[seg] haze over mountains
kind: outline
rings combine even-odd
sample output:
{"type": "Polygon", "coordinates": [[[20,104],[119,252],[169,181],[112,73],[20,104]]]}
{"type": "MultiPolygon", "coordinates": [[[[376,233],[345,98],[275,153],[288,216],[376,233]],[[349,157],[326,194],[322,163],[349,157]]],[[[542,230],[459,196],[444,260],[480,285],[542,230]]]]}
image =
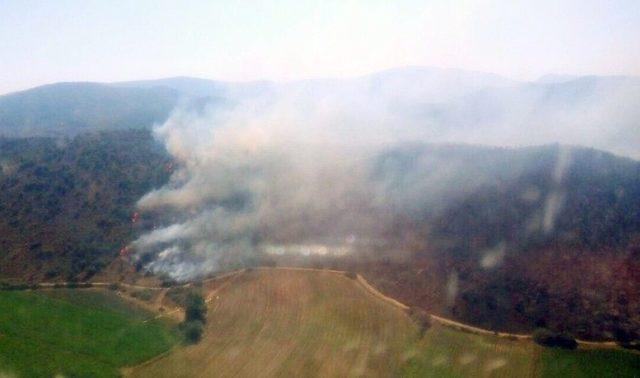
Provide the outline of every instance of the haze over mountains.
{"type": "Polygon", "coordinates": [[[183,77],[107,84],[89,83],[59,83],[0,96],[0,136],[54,136],[73,135],[86,130],[138,127],[149,127],[155,123],[162,123],[177,104],[186,99],[217,103],[234,103],[247,100],[267,102],[284,97],[308,104],[324,104],[329,107],[338,102],[354,107],[354,111],[370,112],[373,118],[387,118],[385,122],[395,122],[399,126],[388,133],[393,140],[427,140],[431,142],[443,142],[517,146],[553,143],[577,144],[602,149],[634,158],[640,157],[640,134],[637,122],[640,117],[640,78],[589,76],[584,77],[548,76],[534,82],[519,82],[491,74],[458,70],[409,67],[389,70],[351,79],[323,79],[281,83],[267,81],[238,83],[183,77]]]}

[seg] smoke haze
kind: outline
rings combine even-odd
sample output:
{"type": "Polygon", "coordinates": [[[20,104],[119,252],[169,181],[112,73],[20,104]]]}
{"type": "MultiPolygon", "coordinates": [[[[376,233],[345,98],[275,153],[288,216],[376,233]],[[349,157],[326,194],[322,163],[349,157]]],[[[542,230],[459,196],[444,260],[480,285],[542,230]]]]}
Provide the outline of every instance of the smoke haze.
{"type": "MultiPolygon", "coordinates": [[[[410,226],[426,214],[436,214],[456,200],[498,180],[515,180],[519,170],[508,171],[499,163],[480,161],[463,147],[455,155],[432,146],[431,153],[417,152],[424,143],[462,143],[514,146],[558,142],[594,146],[637,157],[639,108],[640,86],[634,78],[616,84],[518,84],[488,75],[457,74],[453,71],[436,79],[434,73],[406,70],[345,81],[317,81],[293,83],[258,94],[238,96],[222,104],[214,103],[199,109],[186,104],[175,110],[166,122],[154,130],[178,165],[168,184],[145,195],[138,203],[141,210],[162,214],[163,226],[148,232],[132,243],[138,257],[151,256],[145,267],[181,280],[249,262],[257,251],[299,251],[340,254],[363,248],[394,248],[405,236],[398,232],[424,232],[410,226]],[[573,93],[573,85],[582,89],[573,93]]],[[[558,187],[541,199],[544,212],[529,224],[536,230],[551,231],[564,199],[561,184],[562,176],[571,160],[569,149],[562,149],[553,175],[558,187]]],[[[487,254],[482,266],[491,267],[504,257],[504,243],[487,254]]]]}

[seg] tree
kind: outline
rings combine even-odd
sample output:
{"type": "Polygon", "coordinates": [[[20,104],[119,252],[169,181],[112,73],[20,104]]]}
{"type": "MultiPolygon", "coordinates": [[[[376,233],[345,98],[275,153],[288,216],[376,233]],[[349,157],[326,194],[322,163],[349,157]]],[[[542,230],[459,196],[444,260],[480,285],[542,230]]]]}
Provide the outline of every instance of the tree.
{"type": "Polygon", "coordinates": [[[195,320],[195,321],[184,322],[182,326],[185,338],[185,342],[189,344],[194,344],[199,342],[202,336],[204,329],[203,322],[195,320]]]}
{"type": "Polygon", "coordinates": [[[572,350],[577,348],[577,342],[572,336],[568,335],[569,334],[553,332],[545,328],[541,328],[534,331],[533,336],[533,340],[537,343],[544,346],[551,347],[559,347],[565,349],[570,349],[572,350]]]}
{"type": "Polygon", "coordinates": [[[204,299],[201,294],[194,292],[190,292],[187,296],[185,303],[185,322],[198,321],[204,323],[206,314],[206,305],[204,299]]]}

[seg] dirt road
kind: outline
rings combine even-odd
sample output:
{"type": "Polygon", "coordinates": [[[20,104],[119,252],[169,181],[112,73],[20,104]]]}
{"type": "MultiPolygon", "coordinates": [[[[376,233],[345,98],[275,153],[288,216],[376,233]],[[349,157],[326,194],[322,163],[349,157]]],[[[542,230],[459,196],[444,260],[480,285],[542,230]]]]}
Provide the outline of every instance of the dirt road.
{"type": "MultiPolygon", "coordinates": [[[[528,334],[519,334],[504,332],[498,332],[473,326],[435,315],[429,314],[432,320],[442,325],[462,331],[476,334],[497,336],[497,337],[522,340],[527,340],[533,337],[528,334]]],[[[403,310],[409,310],[408,306],[391,297],[387,296],[379,291],[373,286],[361,275],[357,274],[356,280],[367,292],[386,302],[403,310]]],[[[167,290],[167,287],[157,286],[147,286],[116,282],[90,282],[92,287],[108,287],[115,284],[126,288],[142,290],[167,290]]],[[[327,272],[337,274],[345,274],[345,271],[324,269],[297,267],[260,267],[255,269],[263,270],[268,269],[298,271],[306,271],[327,272]]],[[[577,343],[585,347],[604,348],[616,348],[619,346],[613,341],[602,342],[581,340],[577,339],[577,343]]],[[[77,285],[81,288],[88,283],[80,283],[60,282],[56,283],[44,282],[37,285],[41,288],[50,288],[71,285],[77,285]]],[[[201,281],[204,283],[222,279],[242,273],[246,269],[238,269],[201,281]]],[[[159,318],[176,313],[183,310],[178,308],[157,315],[155,318],[159,318]]],[[[221,289],[221,287],[209,293],[206,299],[206,304],[212,301],[216,292],[221,289]]],[[[173,287],[188,287],[194,284],[191,282],[173,287]]],[[[223,285],[228,285],[231,281],[223,285]]]]}

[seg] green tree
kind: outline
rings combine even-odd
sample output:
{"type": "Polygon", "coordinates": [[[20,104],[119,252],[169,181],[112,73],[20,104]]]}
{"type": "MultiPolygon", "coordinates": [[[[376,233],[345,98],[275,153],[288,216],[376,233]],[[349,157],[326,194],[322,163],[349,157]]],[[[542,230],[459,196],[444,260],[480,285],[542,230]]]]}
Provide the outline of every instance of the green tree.
{"type": "Polygon", "coordinates": [[[198,321],[204,323],[206,319],[206,305],[204,299],[201,294],[194,292],[190,292],[187,296],[185,303],[185,322],[198,321]]]}

